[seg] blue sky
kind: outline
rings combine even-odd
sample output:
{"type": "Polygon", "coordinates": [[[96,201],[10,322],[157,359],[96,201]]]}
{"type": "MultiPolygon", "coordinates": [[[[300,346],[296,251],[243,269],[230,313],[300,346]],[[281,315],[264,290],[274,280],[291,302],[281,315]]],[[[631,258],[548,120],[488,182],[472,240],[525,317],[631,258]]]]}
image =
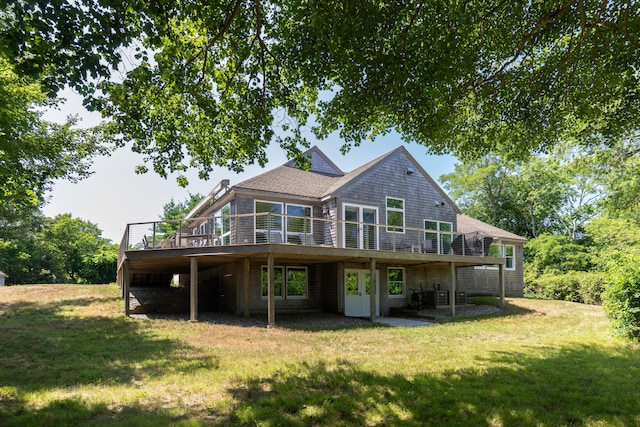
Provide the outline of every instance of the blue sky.
{"type": "MultiPolygon", "coordinates": [[[[198,179],[196,171],[189,171],[186,175],[191,184],[185,189],[176,184],[176,174],[164,179],[152,172],[142,175],[134,174],[135,166],[142,163],[142,156],[125,147],[106,157],[96,158],[93,168],[94,173],[88,178],[76,184],[65,181],[58,181],[49,195],[49,201],[43,210],[45,215],[52,217],[58,214],[67,213],[98,225],[105,237],[119,244],[127,223],[153,221],[159,219],[164,205],[172,199],[182,202],[191,193],[208,194],[221,179],[229,179],[233,185],[284,163],[288,160],[279,146],[271,145],[267,152],[269,161],[265,168],[250,166],[240,175],[224,169],[216,169],[206,181],[198,179]]],[[[354,148],[344,156],[339,151],[342,144],[338,137],[313,142],[344,171],[350,171],[401,145],[405,146],[408,150],[432,177],[437,180],[442,175],[453,171],[456,160],[453,156],[445,155],[440,156],[428,155],[426,147],[413,143],[404,143],[397,134],[393,133],[354,148]]],[[[68,91],[62,95],[69,100],[61,109],[47,112],[44,118],[51,121],[63,121],[68,114],[79,114],[82,119],[81,126],[91,126],[99,121],[99,115],[88,113],[83,109],[79,98],[68,91]]]]}

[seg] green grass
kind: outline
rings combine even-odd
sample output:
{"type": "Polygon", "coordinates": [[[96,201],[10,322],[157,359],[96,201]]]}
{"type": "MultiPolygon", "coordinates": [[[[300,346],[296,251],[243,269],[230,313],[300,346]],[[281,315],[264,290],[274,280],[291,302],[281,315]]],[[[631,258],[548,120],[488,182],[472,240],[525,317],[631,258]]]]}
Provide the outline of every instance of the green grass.
{"type": "Polygon", "coordinates": [[[0,288],[0,426],[87,425],[139,426],[262,425],[551,426],[640,426],[640,348],[614,338],[600,307],[557,301],[509,299],[507,308],[500,315],[450,319],[436,326],[417,328],[364,327],[335,330],[301,330],[233,326],[170,320],[140,320],[123,318],[119,290],[115,285],[101,286],[46,285],[0,288]]]}

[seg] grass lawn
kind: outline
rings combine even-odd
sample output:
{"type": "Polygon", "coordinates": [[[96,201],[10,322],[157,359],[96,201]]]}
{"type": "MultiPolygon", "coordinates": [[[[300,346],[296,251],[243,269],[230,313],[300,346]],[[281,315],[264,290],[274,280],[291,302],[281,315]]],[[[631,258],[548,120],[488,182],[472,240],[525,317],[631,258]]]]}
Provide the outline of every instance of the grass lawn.
{"type": "Polygon", "coordinates": [[[0,288],[0,426],[112,425],[116,426],[283,425],[530,426],[640,426],[640,348],[610,336],[610,326],[600,307],[556,301],[509,299],[507,308],[499,315],[449,320],[432,327],[396,328],[375,325],[334,330],[299,330],[221,325],[173,320],[128,319],[123,316],[119,289],[114,285],[94,286],[50,285],[0,288]]]}

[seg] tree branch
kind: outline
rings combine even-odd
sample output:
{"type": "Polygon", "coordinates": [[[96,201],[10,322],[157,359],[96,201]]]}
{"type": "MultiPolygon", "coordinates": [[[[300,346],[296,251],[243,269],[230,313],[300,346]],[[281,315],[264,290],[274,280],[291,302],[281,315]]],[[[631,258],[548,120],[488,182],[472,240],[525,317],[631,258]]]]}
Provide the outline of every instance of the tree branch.
{"type": "Polygon", "coordinates": [[[233,21],[238,14],[241,8],[242,0],[235,0],[232,12],[228,15],[224,22],[220,31],[208,42],[206,46],[202,47],[199,52],[194,55],[185,63],[184,67],[185,69],[202,54],[206,54],[211,48],[223,38],[225,34],[229,29],[233,21]]]}
{"type": "Polygon", "coordinates": [[[510,59],[503,63],[501,67],[487,78],[483,80],[480,84],[476,84],[476,86],[481,86],[495,80],[498,76],[502,75],[507,68],[520,58],[525,47],[528,45],[535,35],[547,27],[547,25],[552,23],[564,16],[571,6],[576,0],[569,0],[559,8],[550,13],[537,23],[533,29],[519,42],[515,49],[514,53],[510,59]]]}

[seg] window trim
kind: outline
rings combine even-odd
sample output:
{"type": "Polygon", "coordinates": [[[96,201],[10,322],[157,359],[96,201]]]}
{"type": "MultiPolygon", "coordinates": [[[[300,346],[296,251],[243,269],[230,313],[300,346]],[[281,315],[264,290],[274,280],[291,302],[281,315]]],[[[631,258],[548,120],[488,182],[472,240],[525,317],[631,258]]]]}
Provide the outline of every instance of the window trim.
{"type": "Polygon", "coordinates": [[[516,254],[515,245],[511,244],[503,244],[503,252],[505,260],[505,270],[511,271],[515,271],[516,269],[516,254]],[[506,252],[507,247],[511,247],[512,249],[512,254],[511,256],[507,256],[507,250],[506,252]],[[510,258],[511,262],[511,267],[508,266],[508,262],[510,258]]]}
{"type": "Polygon", "coordinates": [[[388,233],[392,233],[405,234],[406,221],[405,212],[405,199],[396,197],[391,197],[387,196],[385,199],[385,207],[386,223],[387,225],[386,230],[388,233]],[[391,226],[389,222],[389,214],[392,212],[399,212],[401,215],[402,223],[400,226],[391,224],[391,226]],[[389,200],[396,200],[402,202],[402,208],[395,208],[389,206],[389,200]]]}
{"type": "Polygon", "coordinates": [[[406,268],[402,267],[387,267],[387,297],[391,299],[401,299],[405,298],[406,292],[406,268]],[[389,284],[390,282],[389,278],[389,274],[391,270],[402,270],[402,290],[401,294],[390,294],[390,288],[389,284]]]}
{"type": "MultiPolygon", "coordinates": [[[[505,271],[516,271],[516,245],[512,244],[492,243],[491,246],[498,246],[500,251],[499,257],[505,259],[505,271]],[[513,256],[507,257],[506,252],[506,247],[511,247],[513,256]],[[512,266],[508,268],[507,259],[511,259],[512,266]]],[[[498,270],[498,265],[484,265],[482,266],[475,266],[474,269],[481,270],[498,270]]]]}
{"type": "Polygon", "coordinates": [[[230,244],[231,232],[231,203],[227,203],[214,213],[213,218],[213,232],[216,239],[215,244],[224,246],[230,244]],[[225,220],[228,221],[228,230],[225,230],[225,220]],[[221,234],[216,234],[219,230],[221,234]],[[226,214],[225,211],[229,211],[226,214]],[[218,225],[220,226],[218,231],[218,225]]]}
{"type": "MultiPolygon", "coordinates": [[[[254,243],[258,243],[258,234],[263,233],[265,237],[265,242],[269,244],[267,236],[274,232],[283,234],[284,223],[283,218],[284,206],[284,202],[277,202],[266,200],[254,199],[254,228],[253,226],[254,243]],[[269,229],[258,228],[258,214],[263,212],[258,212],[257,207],[257,203],[262,203],[280,206],[280,214],[275,214],[280,220],[280,229],[275,228],[269,229]]],[[[265,224],[269,221],[265,219],[265,224]]]]}
{"type": "Polygon", "coordinates": [[[296,299],[298,300],[303,299],[308,299],[308,287],[309,283],[308,270],[308,266],[286,266],[286,274],[284,277],[284,282],[285,292],[283,292],[285,299],[296,299]],[[302,296],[293,295],[293,296],[289,295],[289,279],[289,272],[291,269],[304,270],[305,274],[304,293],[302,296]]]}
{"type": "MultiPolygon", "coordinates": [[[[309,271],[308,266],[295,266],[297,265],[285,266],[280,265],[274,266],[274,270],[278,269],[282,272],[281,295],[275,295],[273,299],[282,300],[304,300],[309,299],[309,271]],[[288,273],[290,269],[305,270],[305,292],[303,296],[288,296],[288,273]]],[[[261,276],[260,285],[261,300],[268,300],[268,295],[264,295],[262,291],[265,284],[263,280],[263,273],[266,269],[268,273],[268,265],[262,265],[260,272],[261,276]]]]}
{"type": "MultiPolygon", "coordinates": [[[[300,233],[304,234],[313,235],[313,205],[305,205],[293,203],[284,203],[284,213],[283,236],[287,236],[283,241],[289,242],[290,235],[296,237],[298,237],[300,233]],[[302,232],[298,231],[289,232],[289,216],[292,219],[297,219],[304,218],[304,221],[308,222],[308,233],[306,230],[302,232]],[[309,216],[301,215],[293,215],[288,213],[288,209],[291,205],[291,207],[296,207],[305,209],[309,208],[309,216]]],[[[305,229],[307,228],[305,224],[305,229]]]]}
{"type": "MultiPolygon", "coordinates": [[[[284,299],[285,291],[284,293],[285,283],[285,266],[274,266],[274,271],[279,269],[282,273],[282,281],[280,289],[282,295],[274,295],[274,299],[278,299],[280,300],[284,299]]],[[[263,286],[266,284],[263,280],[263,273],[266,269],[268,275],[268,265],[262,265],[260,270],[261,278],[260,284],[261,284],[260,291],[262,301],[268,299],[268,277],[266,282],[267,288],[267,296],[262,293],[263,286]]]]}
{"type": "MultiPolygon", "coordinates": [[[[257,238],[259,233],[263,233],[267,241],[266,236],[270,233],[276,232],[281,234],[282,243],[289,242],[289,237],[296,236],[297,238],[300,233],[299,231],[294,231],[290,232],[288,224],[289,218],[294,219],[301,217],[307,218],[309,231],[302,233],[313,235],[313,206],[294,203],[288,203],[268,200],[254,199],[254,223],[253,227],[254,243],[257,243],[257,238]],[[269,204],[272,206],[279,206],[281,213],[273,214],[279,218],[279,220],[273,220],[271,221],[280,227],[272,227],[271,230],[260,228],[258,228],[258,214],[263,212],[258,212],[257,207],[258,203],[269,204]],[[309,209],[309,216],[290,215],[287,213],[289,206],[305,209],[309,209]]],[[[267,221],[264,222],[268,225],[267,221]]]]}
{"type": "Polygon", "coordinates": [[[436,231],[437,239],[437,247],[436,249],[438,254],[445,254],[444,252],[443,243],[445,243],[444,236],[448,236],[448,240],[447,242],[450,246],[453,240],[453,222],[448,221],[444,221],[432,219],[424,219],[423,222],[424,229],[424,233],[423,238],[427,241],[427,233],[433,234],[433,232],[426,230],[431,230],[436,231]],[[427,222],[431,222],[436,224],[436,229],[427,228],[427,222]],[[441,226],[445,224],[449,226],[450,230],[442,231],[441,226]]]}

